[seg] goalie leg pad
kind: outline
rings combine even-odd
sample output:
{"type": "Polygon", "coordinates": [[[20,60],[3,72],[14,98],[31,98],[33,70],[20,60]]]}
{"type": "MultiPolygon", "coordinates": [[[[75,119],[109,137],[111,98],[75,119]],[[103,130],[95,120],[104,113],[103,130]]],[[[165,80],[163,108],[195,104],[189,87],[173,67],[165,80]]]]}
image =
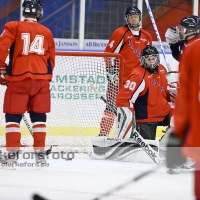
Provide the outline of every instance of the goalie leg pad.
{"type": "Polygon", "coordinates": [[[123,139],[129,139],[131,135],[133,129],[135,129],[135,120],[134,115],[133,108],[123,107],[119,107],[121,108],[117,108],[117,125],[116,132],[115,134],[116,138],[123,139]]]}
{"type": "MultiPolygon", "coordinates": [[[[152,160],[138,144],[138,143],[131,139],[127,140],[115,138],[103,137],[97,137],[92,140],[92,152],[91,157],[94,159],[105,159],[116,160],[134,162],[141,162],[150,163],[154,162],[152,160]]],[[[156,140],[145,140],[145,143],[148,144],[157,151],[158,151],[158,144],[156,140]]]]}

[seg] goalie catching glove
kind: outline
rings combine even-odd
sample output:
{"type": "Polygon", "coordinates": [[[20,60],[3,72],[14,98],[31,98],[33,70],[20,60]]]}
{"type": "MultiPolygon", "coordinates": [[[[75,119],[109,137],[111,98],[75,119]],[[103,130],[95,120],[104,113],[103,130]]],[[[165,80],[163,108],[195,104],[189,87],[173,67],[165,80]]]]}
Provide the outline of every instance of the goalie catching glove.
{"type": "Polygon", "coordinates": [[[178,27],[171,27],[169,28],[168,28],[165,34],[166,40],[169,44],[174,44],[178,42],[180,38],[179,35],[179,31],[178,27]]]}
{"type": "Polygon", "coordinates": [[[112,83],[113,85],[117,86],[118,85],[119,73],[118,68],[115,66],[109,66],[111,67],[106,67],[107,77],[108,81],[112,83]]]}

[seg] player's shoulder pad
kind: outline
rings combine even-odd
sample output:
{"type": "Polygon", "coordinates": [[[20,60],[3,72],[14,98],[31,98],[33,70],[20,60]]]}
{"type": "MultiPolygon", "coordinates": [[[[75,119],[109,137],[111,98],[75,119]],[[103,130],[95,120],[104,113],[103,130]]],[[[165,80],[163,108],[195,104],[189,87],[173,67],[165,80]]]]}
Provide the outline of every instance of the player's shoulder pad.
{"type": "Polygon", "coordinates": [[[149,32],[141,28],[140,31],[145,34],[150,35],[151,35],[149,32]]]}
{"type": "Polygon", "coordinates": [[[4,26],[5,27],[10,27],[19,26],[17,25],[21,22],[19,21],[9,21],[11,22],[7,22],[4,26]]]}
{"type": "Polygon", "coordinates": [[[37,24],[42,27],[42,29],[48,32],[51,32],[51,30],[42,24],[38,23],[37,24]]]}
{"type": "Polygon", "coordinates": [[[131,75],[130,73],[131,79],[133,79],[142,80],[145,74],[145,68],[141,67],[142,66],[138,66],[132,70],[131,75]]]}
{"type": "Polygon", "coordinates": [[[122,26],[114,30],[116,31],[112,32],[119,35],[124,35],[125,32],[129,30],[129,29],[127,25],[123,25],[125,26],[122,26]]]}
{"type": "Polygon", "coordinates": [[[141,28],[140,30],[142,34],[143,33],[144,35],[148,35],[147,36],[151,41],[152,39],[152,35],[147,31],[141,28]]]}
{"type": "Polygon", "coordinates": [[[167,73],[167,69],[161,64],[159,64],[158,69],[159,71],[162,70],[165,72],[163,73],[167,73]]]}

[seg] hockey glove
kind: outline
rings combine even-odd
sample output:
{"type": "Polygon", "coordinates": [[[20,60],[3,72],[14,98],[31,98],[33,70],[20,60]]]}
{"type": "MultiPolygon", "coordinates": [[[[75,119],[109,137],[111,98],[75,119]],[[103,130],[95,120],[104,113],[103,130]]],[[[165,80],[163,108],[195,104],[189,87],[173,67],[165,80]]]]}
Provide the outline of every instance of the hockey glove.
{"type": "Polygon", "coordinates": [[[177,95],[177,88],[170,87],[169,89],[170,99],[173,104],[175,101],[175,99],[177,95]]]}
{"type": "Polygon", "coordinates": [[[8,85],[8,81],[4,78],[0,77],[0,84],[3,85],[8,85]]]}
{"type": "Polygon", "coordinates": [[[113,85],[117,86],[118,84],[119,76],[119,72],[117,67],[115,66],[109,66],[111,67],[106,67],[107,77],[108,81],[112,83],[113,85]]]}
{"type": "Polygon", "coordinates": [[[167,143],[166,160],[166,167],[169,168],[176,168],[176,167],[181,165],[186,162],[186,158],[183,157],[182,153],[181,149],[182,150],[183,139],[180,138],[174,134],[173,129],[174,128],[170,128],[168,131],[172,130],[171,131],[169,134],[168,142],[167,143]]]}
{"type": "Polygon", "coordinates": [[[177,43],[180,38],[179,37],[179,31],[177,27],[171,27],[169,28],[168,28],[165,34],[166,40],[169,44],[173,44],[177,43]]]}
{"type": "Polygon", "coordinates": [[[4,65],[0,65],[0,74],[4,75],[5,73],[6,75],[6,71],[7,65],[6,64],[4,65]]]}

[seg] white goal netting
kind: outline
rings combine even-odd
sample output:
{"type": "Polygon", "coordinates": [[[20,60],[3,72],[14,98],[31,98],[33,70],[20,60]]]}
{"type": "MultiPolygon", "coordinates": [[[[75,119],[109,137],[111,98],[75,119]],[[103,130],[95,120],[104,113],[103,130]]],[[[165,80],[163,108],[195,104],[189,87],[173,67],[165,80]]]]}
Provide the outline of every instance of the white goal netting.
{"type": "MultiPolygon", "coordinates": [[[[87,151],[91,146],[91,139],[99,134],[100,128],[100,122],[105,110],[105,103],[100,99],[99,95],[94,92],[90,86],[91,82],[105,98],[108,97],[114,102],[109,102],[113,105],[115,105],[115,97],[118,92],[117,86],[109,88],[109,94],[108,91],[108,83],[106,71],[106,65],[113,65],[121,71],[123,64],[122,59],[119,54],[101,53],[62,52],[56,52],[56,64],[50,88],[51,90],[51,113],[48,114],[47,121],[47,131],[46,146],[52,146],[60,148],[67,151],[87,151]]],[[[21,122],[21,131],[22,135],[21,142],[22,146],[30,146],[33,144],[33,140],[23,120],[21,122]]],[[[1,111],[0,118],[0,147],[5,147],[5,116],[1,111]]],[[[0,103],[3,108],[3,100],[5,89],[2,85],[0,88],[1,92],[0,103]]],[[[31,124],[28,114],[26,112],[25,116],[31,124]]],[[[114,128],[112,128],[110,135],[113,135],[114,128]]]]}

